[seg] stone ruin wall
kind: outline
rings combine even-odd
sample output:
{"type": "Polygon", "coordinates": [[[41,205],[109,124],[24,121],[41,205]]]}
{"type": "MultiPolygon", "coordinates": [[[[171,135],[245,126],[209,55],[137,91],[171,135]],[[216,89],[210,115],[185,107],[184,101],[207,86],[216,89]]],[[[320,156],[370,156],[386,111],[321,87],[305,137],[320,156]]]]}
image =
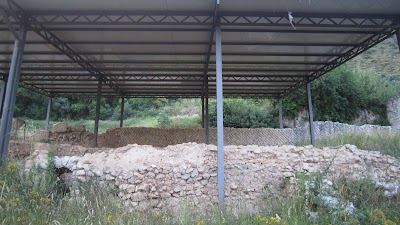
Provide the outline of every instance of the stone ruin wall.
{"type": "Polygon", "coordinates": [[[392,125],[392,126],[397,128],[400,129],[400,96],[397,96],[388,101],[387,106],[388,119],[392,125]]]}
{"type": "MultiPolygon", "coordinates": [[[[118,187],[119,192],[118,196],[133,210],[153,210],[157,212],[176,209],[183,205],[208,208],[217,202],[217,148],[213,145],[189,143],[161,148],[155,148],[151,146],[130,145],[120,148],[107,150],[81,156],[57,157],[55,161],[56,167],[65,167],[72,170],[69,180],[86,181],[91,177],[96,177],[104,181],[108,181],[118,187]]],[[[328,179],[347,174],[355,178],[369,176],[381,181],[390,182],[398,182],[400,175],[400,160],[377,152],[371,152],[360,150],[350,144],[339,148],[325,148],[321,149],[310,146],[303,147],[287,146],[271,146],[267,147],[253,146],[225,146],[225,192],[227,205],[233,207],[241,206],[250,211],[257,210],[258,206],[266,195],[277,196],[286,188],[287,182],[294,177],[297,172],[308,173],[325,169],[332,163],[328,175],[328,179]]],[[[45,167],[47,162],[47,151],[44,144],[35,151],[33,159],[27,162],[27,166],[34,164],[45,167]]]]}

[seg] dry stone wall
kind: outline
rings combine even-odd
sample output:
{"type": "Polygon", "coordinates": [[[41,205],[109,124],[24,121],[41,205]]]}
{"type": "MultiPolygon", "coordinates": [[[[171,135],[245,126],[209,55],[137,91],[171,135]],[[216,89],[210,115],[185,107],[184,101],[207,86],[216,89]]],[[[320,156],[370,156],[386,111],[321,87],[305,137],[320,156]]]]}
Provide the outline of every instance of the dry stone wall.
{"type": "Polygon", "coordinates": [[[393,98],[388,102],[387,107],[388,118],[393,127],[396,127],[400,129],[400,96],[396,96],[398,97],[393,98]]]}
{"type": "MultiPolygon", "coordinates": [[[[199,207],[209,207],[217,202],[217,148],[213,145],[188,143],[160,148],[156,148],[151,146],[129,145],[119,148],[87,154],[83,156],[73,156],[55,157],[55,167],[65,167],[73,171],[68,180],[86,181],[91,177],[96,177],[101,180],[110,182],[119,188],[119,197],[133,210],[147,210],[162,211],[175,209],[184,202],[190,206],[199,207]]],[[[279,195],[289,179],[294,179],[296,173],[311,173],[329,168],[327,179],[331,180],[336,177],[347,174],[354,178],[358,178],[367,176],[375,178],[377,182],[398,182],[400,175],[400,160],[377,152],[371,152],[360,150],[351,145],[335,148],[325,148],[321,149],[310,146],[298,147],[288,145],[282,146],[252,146],[225,146],[225,193],[227,206],[235,207],[239,204],[251,211],[255,211],[265,195],[279,195]]],[[[28,167],[36,164],[42,167],[47,167],[47,151],[44,145],[38,146],[33,159],[27,162],[28,167]]],[[[398,195],[399,184],[395,183],[389,187],[397,187],[397,190],[388,190],[388,194],[398,195]]]]}

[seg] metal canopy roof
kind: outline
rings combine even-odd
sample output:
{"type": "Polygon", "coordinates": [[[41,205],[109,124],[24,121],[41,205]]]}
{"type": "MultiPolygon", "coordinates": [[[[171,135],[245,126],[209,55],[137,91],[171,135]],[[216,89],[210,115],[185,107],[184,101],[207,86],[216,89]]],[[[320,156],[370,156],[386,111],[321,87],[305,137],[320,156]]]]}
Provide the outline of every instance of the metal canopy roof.
{"type": "Polygon", "coordinates": [[[263,97],[283,97],[300,86],[315,79],[396,33],[400,25],[400,0],[272,0],[221,0],[218,8],[213,0],[67,0],[18,0],[12,1],[0,0],[2,8],[6,10],[7,15],[0,16],[0,74],[6,79],[11,59],[14,38],[6,23],[6,17],[17,27],[23,22],[28,30],[21,73],[21,85],[50,96],[96,96],[99,80],[103,81],[102,96],[148,97],[155,96],[200,97],[208,86],[208,95],[215,96],[215,66],[214,27],[220,23],[222,30],[223,76],[224,96],[263,97]],[[294,18],[290,24],[289,11],[294,18]]]}

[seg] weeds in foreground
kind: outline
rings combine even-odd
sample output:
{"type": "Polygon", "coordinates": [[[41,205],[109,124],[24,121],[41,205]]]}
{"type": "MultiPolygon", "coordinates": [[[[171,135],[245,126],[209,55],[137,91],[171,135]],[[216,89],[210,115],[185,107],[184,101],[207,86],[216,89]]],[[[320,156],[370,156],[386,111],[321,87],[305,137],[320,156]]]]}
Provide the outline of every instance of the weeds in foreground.
{"type": "Polygon", "coordinates": [[[378,151],[384,154],[390,155],[396,157],[400,157],[400,141],[399,134],[382,134],[376,133],[374,134],[346,134],[327,137],[317,139],[316,144],[317,148],[318,147],[339,146],[347,144],[351,144],[356,145],[360,149],[374,151],[378,151]]]}
{"type": "Polygon", "coordinates": [[[387,225],[400,224],[400,205],[398,199],[385,197],[382,189],[376,188],[372,180],[368,179],[358,180],[353,180],[342,177],[331,183],[327,189],[325,172],[308,175],[298,173],[282,191],[282,196],[265,197],[259,213],[235,212],[229,209],[221,213],[215,208],[206,210],[192,209],[188,208],[184,205],[179,206],[178,213],[160,212],[131,212],[117,196],[118,190],[114,187],[94,180],[86,183],[81,183],[78,188],[67,194],[63,193],[59,180],[51,169],[34,168],[28,171],[24,170],[22,165],[11,161],[0,171],[0,224],[125,224],[193,224],[197,225],[216,224],[289,225],[327,224],[354,225],[360,224],[379,225],[387,225]],[[337,204],[330,207],[324,199],[327,195],[337,200],[337,204]],[[354,206],[351,212],[347,209],[351,202],[354,206]]]}

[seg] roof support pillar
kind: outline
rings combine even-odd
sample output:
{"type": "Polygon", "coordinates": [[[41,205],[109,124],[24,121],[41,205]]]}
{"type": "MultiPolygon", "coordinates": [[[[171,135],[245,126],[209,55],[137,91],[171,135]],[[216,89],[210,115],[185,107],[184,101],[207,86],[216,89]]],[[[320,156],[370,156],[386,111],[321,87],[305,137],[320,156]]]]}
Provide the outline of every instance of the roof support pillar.
{"type": "MultiPolygon", "coordinates": [[[[210,144],[209,131],[209,103],[208,86],[208,81],[206,81],[205,88],[205,142],[206,144],[210,144]]],[[[208,76],[206,76],[207,78],[208,80],[208,76]]]]}
{"type": "Polygon", "coordinates": [[[223,96],[222,63],[222,53],[221,30],[221,26],[219,23],[216,27],[216,40],[215,44],[216,48],[216,85],[217,107],[217,146],[218,176],[218,207],[221,211],[224,207],[224,185],[225,187],[224,178],[224,137],[223,114],[223,96]]]}
{"type": "Polygon", "coordinates": [[[121,105],[120,120],[120,128],[121,128],[123,127],[124,113],[125,97],[123,95],[121,98],[121,105]]]}
{"type": "Polygon", "coordinates": [[[313,112],[312,97],[311,86],[310,82],[308,83],[307,84],[307,91],[308,103],[309,117],[309,121],[310,135],[311,145],[315,145],[315,138],[314,125],[313,112]]]}
{"type": "Polygon", "coordinates": [[[48,102],[47,112],[46,116],[45,129],[47,132],[49,129],[50,116],[52,104],[52,97],[49,97],[48,102]]]}
{"type": "Polygon", "coordinates": [[[4,80],[0,80],[0,112],[2,112],[3,106],[3,100],[5,91],[6,83],[4,80]]]}
{"type": "Polygon", "coordinates": [[[283,129],[283,119],[282,104],[282,98],[279,98],[279,125],[280,129],[283,129]]]}
{"type": "Polygon", "coordinates": [[[25,41],[26,35],[26,30],[23,24],[18,31],[18,38],[15,40],[11,64],[10,67],[8,79],[6,90],[2,115],[1,119],[0,134],[0,152],[1,160],[7,160],[9,141],[10,141],[12,121],[14,110],[18,85],[19,81],[24,48],[25,41]]]}
{"type": "Polygon", "coordinates": [[[400,52],[400,30],[398,27],[396,30],[396,34],[397,40],[399,50],[400,52]]]}
{"type": "Polygon", "coordinates": [[[98,89],[96,101],[96,111],[95,118],[94,133],[93,142],[93,146],[96,147],[98,146],[98,135],[99,125],[100,107],[101,96],[102,86],[102,79],[100,79],[98,85],[98,89]]]}
{"type": "MultiPolygon", "coordinates": [[[[205,128],[205,101],[204,92],[202,92],[201,99],[201,112],[202,110],[201,114],[202,122],[201,121],[202,125],[202,128],[205,128]]],[[[203,87],[204,89],[204,86],[203,87]]]]}

